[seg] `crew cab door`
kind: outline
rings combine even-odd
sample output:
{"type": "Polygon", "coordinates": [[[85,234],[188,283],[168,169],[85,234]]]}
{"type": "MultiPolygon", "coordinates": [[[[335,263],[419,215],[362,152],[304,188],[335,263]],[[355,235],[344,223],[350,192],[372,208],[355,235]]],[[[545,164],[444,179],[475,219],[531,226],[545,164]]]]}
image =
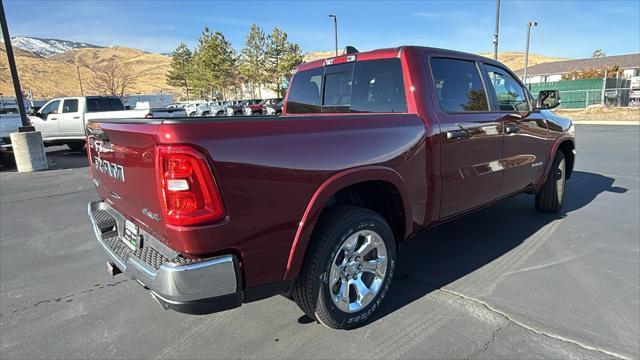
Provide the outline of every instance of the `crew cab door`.
{"type": "Polygon", "coordinates": [[[69,99],[64,99],[62,103],[61,112],[59,115],[58,125],[61,136],[68,137],[81,137],[85,135],[83,117],[83,111],[84,105],[79,98],[73,98],[69,99]]]}
{"type": "Polygon", "coordinates": [[[538,112],[531,112],[531,106],[527,92],[519,81],[505,68],[484,63],[484,69],[487,79],[489,93],[500,116],[505,136],[503,144],[502,164],[504,175],[499,193],[500,198],[523,190],[535,183],[542,177],[550,145],[548,138],[548,130],[545,118],[538,112]]]}
{"type": "Polygon", "coordinates": [[[500,162],[502,154],[502,123],[499,114],[492,112],[481,72],[481,64],[464,58],[446,57],[431,57],[429,61],[434,85],[433,108],[441,127],[441,171],[442,191],[440,217],[446,218],[495,200],[498,195],[502,174],[500,162]]]}
{"type": "Polygon", "coordinates": [[[38,111],[38,115],[30,117],[30,121],[37,131],[41,132],[43,138],[59,137],[59,115],[61,100],[57,99],[58,100],[52,100],[47,103],[38,111]]]}

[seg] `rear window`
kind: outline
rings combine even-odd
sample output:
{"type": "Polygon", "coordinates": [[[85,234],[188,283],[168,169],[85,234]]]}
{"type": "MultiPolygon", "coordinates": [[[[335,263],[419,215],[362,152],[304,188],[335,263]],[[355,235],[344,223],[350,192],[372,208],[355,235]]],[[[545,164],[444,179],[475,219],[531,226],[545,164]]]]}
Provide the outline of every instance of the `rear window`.
{"type": "Polygon", "coordinates": [[[63,103],[63,113],[74,113],[78,112],[78,100],[76,99],[65,99],[63,103]]]}
{"type": "Polygon", "coordinates": [[[319,113],[321,110],[321,99],[322,81],[324,72],[324,68],[320,67],[297,73],[293,78],[291,89],[288,99],[287,108],[287,113],[319,113]]]}
{"type": "Polygon", "coordinates": [[[87,112],[115,111],[125,110],[124,106],[121,100],[117,98],[107,97],[95,97],[93,98],[87,98],[87,112]]]}
{"type": "Polygon", "coordinates": [[[354,79],[353,91],[351,101],[351,112],[407,112],[403,79],[400,61],[399,59],[387,59],[385,60],[368,61],[357,63],[356,68],[356,75],[354,79]]]}
{"type": "Polygon", "coordinates": [[[488,103],[485,90],[475,62],[471,61],[446,58],[433,58],[431,61],[431,68],[436,89],[440,105],[443,110],[453,113],[468,112],[476,112],[489,111],[488,103]]]}
{"type": "Polygon", "coordinates": [[[382,59],[350,63],[346,63],[307,70],[297,73],[293,79],[287,105],[287,112],[292,114],[305,113],[386,112],[407,112],[400,59],[382,59]]]}

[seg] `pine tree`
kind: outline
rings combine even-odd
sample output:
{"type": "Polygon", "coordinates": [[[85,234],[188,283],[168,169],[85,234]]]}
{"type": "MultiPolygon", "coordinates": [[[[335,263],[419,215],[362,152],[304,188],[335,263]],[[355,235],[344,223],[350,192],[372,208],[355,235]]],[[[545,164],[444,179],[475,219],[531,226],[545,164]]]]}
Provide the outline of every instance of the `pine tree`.
{"type": "Polygon", "coordinates": [[[253,97],[256,97],[255,87],[258,86],[258,97],[262,97],[261,88],[266,80],[266,68],[265,64],[267,47],[267,39],[262,29],[255,24],[253,24],[250,29],[248,36],[247,36],[245,48],[242,49],[240,59],[240,67],[239,69],[241,77],[249,83],[252,87],[253,97]]]}
{"type": "Polygon", "coordinates": [[[287,90],[289,78],[292,74],[293,68],[302,62],[302,56],[300,48],[297,44],[291,43],[288,40],[287,33],[276,27],[268,38],[267,53],[267,74],[268,78],[267,85],[269,88],[277,93],[279,97],[287,90]]]}
{"type": "Polygon", "coordinates": [[[181,42],[173,52],[169,72],[168,70],[166,82],[169,85],[177,87],[184,88],[188,99],[189,95],[189,83],[191,62],[193,55],[185,43],[181,42]]]}
{"type": "Polygon", "coordinates": [[[194,53],[190,74],[191,82],[196,90],[203,94],[211,94],[223,92],[229,89],[232,85],[229,81],[233,76],[237,64],[235,52],[231,45],[225,38],[223,34],[219,32],[212,33],[208,28],[205,28],[201,35],[195,52],[194,53]]]}

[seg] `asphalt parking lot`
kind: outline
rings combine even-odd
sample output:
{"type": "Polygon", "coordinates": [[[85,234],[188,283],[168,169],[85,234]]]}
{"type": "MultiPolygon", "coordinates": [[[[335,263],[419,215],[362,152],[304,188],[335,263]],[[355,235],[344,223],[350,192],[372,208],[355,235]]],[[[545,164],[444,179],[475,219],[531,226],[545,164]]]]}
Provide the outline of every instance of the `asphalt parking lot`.
{"type": "Polygon", "coordinates": [[[0,358],[465,358],[638,358],[640,354],[640,126],[577,125],[577,161],[562,215],[540,215],[534,209],[532,196],[523,195],[455,221],[424,231],[400,249],[397,274],[381,314],[373,323],[353,331],[333,331],[307,319],[291,300],[278,296],[225,312],[206,316],[185,315],[162,310],[139,285],[120,276],[113,279],[106,274],[105,259],[94,240],[85,205],[96,196],[86,168],[85,153],[68,151],[62,147],[48,149],[53,170],[22,175],[8,169],[0,173],[0,358]]]}

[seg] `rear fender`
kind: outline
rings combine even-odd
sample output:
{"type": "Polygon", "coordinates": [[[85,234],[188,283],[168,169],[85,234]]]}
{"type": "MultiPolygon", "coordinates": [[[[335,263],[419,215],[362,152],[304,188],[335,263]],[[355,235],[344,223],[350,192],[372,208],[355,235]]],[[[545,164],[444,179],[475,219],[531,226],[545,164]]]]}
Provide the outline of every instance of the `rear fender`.
{"type": "Polygon", "coordinates": [[[404,184],[404,180],[400,174],[392,169],[380,166],[368,166],[366,167],[356,168],[343,171],[334,175],[321,184],[315,192],[307,206],[296,233],[290,252],[286,269],[283,280],[290,280],[296,278],[299,272],[315,225],[323,209],[332,196],[340,190],[354,184],[369,181],[385,181],[394,185],[401,197],[404,211],[404,220],[405,218],[404,231],[405,237],[411,233],[411,222],[412,216],[409,197],[404,184]]]}

